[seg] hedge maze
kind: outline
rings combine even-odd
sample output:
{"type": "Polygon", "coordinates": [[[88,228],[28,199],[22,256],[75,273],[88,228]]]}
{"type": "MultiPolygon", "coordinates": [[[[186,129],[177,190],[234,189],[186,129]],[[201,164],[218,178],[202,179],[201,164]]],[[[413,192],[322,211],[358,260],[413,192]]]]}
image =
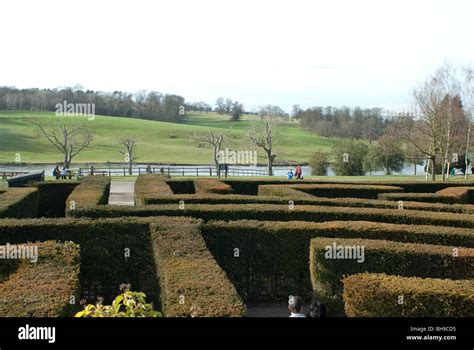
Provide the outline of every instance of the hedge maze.
{"type": "Polygon", "coordinates": [[[25,253],[37,249],[36,262],[25,259],[0,259],[0,316],[71,316],[81,308],[80,301],[95,302],[99,296],[108,302],[118,295],[122,283],[130,284],[133,290],[145,292],[149,301],[167,317],[241,317],[246,315],[246,304],[250,302],[286,302],[288,295],[300,295],[308,302],[315,300],[326,302],[329,316],[370,317],[414,316],[474,316],[474,182],[436,183],[413,182],[371,183],[261,180],[173,179],[158,175],[140,175],[135,184],[135,206],[109,206],[110,178],[90,175],[81,181],[44,182],[25,188],[12,188],[0,194],[0,255],[25,253]]]}

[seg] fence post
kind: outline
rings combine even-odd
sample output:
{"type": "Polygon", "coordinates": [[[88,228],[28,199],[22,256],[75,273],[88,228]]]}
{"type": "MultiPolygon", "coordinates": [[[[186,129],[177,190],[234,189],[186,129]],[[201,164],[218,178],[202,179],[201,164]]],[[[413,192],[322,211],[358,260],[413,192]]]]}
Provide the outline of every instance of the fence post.
{"type": "Polygon", "coordinates": [[[196,173],[198,177],[199,175],[199,168],[196,168],[196,173]]]}
{"type": "Polygon", "coordinates": [[[212,168],[210,166],[209,170],[211,178],[212,176],[212,168]]]}

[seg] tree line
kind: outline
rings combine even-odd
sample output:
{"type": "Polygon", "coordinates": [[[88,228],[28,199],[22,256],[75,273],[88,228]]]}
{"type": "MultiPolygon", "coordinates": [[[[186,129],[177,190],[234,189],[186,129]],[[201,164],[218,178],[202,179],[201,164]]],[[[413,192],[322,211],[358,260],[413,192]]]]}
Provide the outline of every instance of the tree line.
{"type": "Polygon", "coordinates": [[[173,94],[163,94],[153,91],[140,91],[134,94],[118,91],[112,93],[71,88],[47,89],[19,89],[12,87],[0,87],[0,110],[21,110],[44,111],[56,111],[56,105],[65,102],[75,104],[94,104],[96,114],[110,116],[115,116],[173,122],[180,122],[184,118],[185,104],[185,99],[181,96],[173,94]]]}
{"type": "Polygon", "coordinates": [[[350,138],[355,139],[366,139],[371,143],[382,135],[387,127],[390,123],[389,119],[382,117],[382,108],[372,108],[370,109],[357,107],[353,109],[348,107],[340,107],[340,108],[328,106],[329,107],[315,107],[309,108],[304,111],[298,111],[297,117],[300,121],[302,127],[321,136],[326,137],[350,138]]]}

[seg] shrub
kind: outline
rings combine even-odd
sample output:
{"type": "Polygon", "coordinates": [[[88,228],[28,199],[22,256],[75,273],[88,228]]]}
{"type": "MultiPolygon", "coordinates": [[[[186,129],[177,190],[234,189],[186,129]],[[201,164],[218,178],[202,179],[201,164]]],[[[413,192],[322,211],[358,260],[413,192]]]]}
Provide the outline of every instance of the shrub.
{"type": "Polygon", "coordinates": [[[325,238],[313,238],[310,245],[310,275],[316,299],[326,302],[335,314],[341,314],[343,310],[342,295],[343,288],[341,280],[342,276],[364,272],[385,273],[409,277],[423,277],[461,279],[469,279],[474,277],[474,248],[459,248],[455,250],[451,247],[445,246],[421,244],[403,243],[380,240],[325,238]],[[333,245],[343,250],[348,247],[358,247],[364,249],[362,263],[356,259],[332,257],[328,256],[328,252],[332,252],[333,245]]]}
{"type": "Polygon", "coordinates": [[[365,175],[363,164],[364,158],[368,151],[368,146],[360,142],[356,142],[352,140],[342,141],[334,146],[332,150],[334,160],[332,164],[332,169],[337,176],[356,176],[365,175]]]}
{"type": "Polygon", "coordinates": [[[346,315],[352,317],[472,317],[474,313],[474,280],[459,280],[406,277],[395,276],[383,274],[358,274],[345,277],[343,281],[344,289],[343,296],[346,315]],[[404,298],[400,304],[400,296],[404,298]]]}
{"type": "Polygon", "coordinates": [[[34,244],[38,246],[38,261],[34,263],[27,261],[21,261],[16,269],[0,286],[0,317],[49,317],[70,316],[76,307],[71,301],[79,301],[79,272],[80,268],[79,247],[71,242],[59,243],[52,241],[34,244]]]}
{"type": "Polygon", "coordinates": [[[161,317],[161,313],[153,310],[153,305],[146,302],[146,294],[141,292],[133,292],[126,289],[122,294],[118,295],[114,300],[111,305],[102,305],[100,300],[96,305],[90,304],[84,307],[84,309],[76,314],[75,317],[161,317]]]}
{"type": "Polygon", "coordinates": [[[47,181],[36,183],[33,185],[38,188],[38,217],[65,217],[66,201],[68,197],[79,183],[80,182],[63,180],[61,181],[47,181]]]}
{"type": "Polygon", "coordinates": [[[471,229],[433,226],[403,225],[354,221],[341,221],[317,223],[295,221],[291,222],[257,221],[242,220],[229,222],[221,221],[212,221],[202,225],[202,233],[209,248],[220,265],[226,272],[240,293],[246,300],[271,299],[269,300],[282,299],[291,294],[309,296],[311,289],[307,255],[310,239],[318,237],[361,238],[455,246],[474,247],[474,234],[471,229]],[[234,255],[236,247],[239,254],[238,259],[234,255]]]}
{"type": "Polygon", "coordinates": [[[0,195],[0,218],[28,218],[37,217],[38,209],[38,192],[36,188],[11,188],[0,195]]]}
{"type": "Polygon", "coordinates": [[[197,221],[188,218],[187,222],[174,222],[169,221],[163,225],[150,224],[155,261],[159,277],[161,292],[161,301],[163,313],[167,316],[175,317],[180,316],[207,316],[214,317],[243,316],[245,312],[245,306],[234,287],[229,281],[224,271],[220,268],[207,248],[199,230],[197,221]]]}
{"type": "Polygon", "coordinates": [[[153,174],[143,174],[139,175],[135,183],[135,200],[137,205],[142,205],[147,204],[148,198],[154,198],[160,196],[172,196],[173,192],[169,186],[166,182],[166,177],[161,175],[153,174]]]}
{"type": "Polygon", "coordinates": [[[379,193],[403,192],[402,188],[393,186],[371,185],[367,185],[327,184],[298,184],[291,186],[300,191],[305,192],[318,197],[340,197],[363,198],[369,198],[376,199],[379,193]]]}
{"type": "Polygon", "coordinates": [[[309,161],[309,165],[311,168],[311,175],[318,176],[327,176],[329,166],[330,166],[329,158],[327,154],[323,152],[315,152],[311,157],[309,161]]]}
{"type": "Polygon", "coordinates": [[[194,182],[195,194],[228,194],[232,193],[232,189],[230,185],[226,184],[223,182],[216,179],[195,179],[194,182]]]}
{"type": "Polygon", "coordinates": [[[80,209],[87,209],[99,205],[103,205],[108,203],[109,192],[110,188],[110,178],[103,176],[87,176],[74,190],[67,199],[66,204],[66,216],[69,216],[73,212],[80,209]]]}
{"type": "Polygon", "coordinates": [[[377,141],[377,143],[373,146],[374,152],[368,152],[368,156],[372,156],[374,159],[376,165],[384,170],[386,175],[390,175],[394,172],[400,172],[403,168],[405,159],[404,158],[404,153],[399,139],[396,137],[387,133],[383,134],[377,141]]]}

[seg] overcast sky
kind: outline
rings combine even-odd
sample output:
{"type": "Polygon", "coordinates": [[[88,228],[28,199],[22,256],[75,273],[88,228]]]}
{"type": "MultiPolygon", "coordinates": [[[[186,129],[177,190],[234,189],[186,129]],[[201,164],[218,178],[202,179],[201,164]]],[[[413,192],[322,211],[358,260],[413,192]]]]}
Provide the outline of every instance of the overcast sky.
{"type": "Polygon", "coordinates": [[[412,88],[446,60],[456,64],[474,62],[473,0],[444,1],[426,0],[333,1],[189,0],[146,1],[142,0],[100,0],[60,1],[16,0],[0,2],[0,85],[49,88],[82,84],[86,89],[135,92],[142,89],[181,94],[188,101],[203,101],[213,104],[218,95],[238,100],[248,109],[265,104],[279,105],[288,111],[293,103],[304,107],[324,105],[343,106],[397,106],[407,102],[412,88]]]}

